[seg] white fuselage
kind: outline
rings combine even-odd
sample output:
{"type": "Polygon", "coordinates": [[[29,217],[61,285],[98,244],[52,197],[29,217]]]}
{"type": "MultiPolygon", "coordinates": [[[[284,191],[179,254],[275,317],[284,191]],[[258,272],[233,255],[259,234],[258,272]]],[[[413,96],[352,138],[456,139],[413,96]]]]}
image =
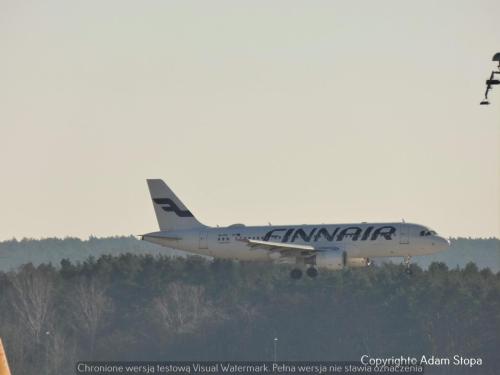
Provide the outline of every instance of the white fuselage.
{"type": "Polygon", "coordinates": [[[260,226],[249,227],[237,224],[227,227],[207,227],[174,231],[163,231],[150,233],[143,236],[144,240],[164,246],[197,254],[227,259],[266,261],[275,261],[283,256],[268,250],[256,247],[249,247],[246,240],[255,240],[276,243],[312,246],[320,251],[327,252],[344,253],[350,258],[395,257],[401,257],[432,254],[446,249],[449,245],[449,241],[422,225],[406,223],[362,223],[356,224],[260,226]]]}

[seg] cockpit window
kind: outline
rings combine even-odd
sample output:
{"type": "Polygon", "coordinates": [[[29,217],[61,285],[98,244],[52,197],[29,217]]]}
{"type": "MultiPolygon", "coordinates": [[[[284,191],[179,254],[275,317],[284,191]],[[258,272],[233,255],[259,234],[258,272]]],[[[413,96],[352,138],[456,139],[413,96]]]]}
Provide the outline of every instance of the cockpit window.
{"type": "Polygon", "coordinates": [[[432,230],[425,229],[420,232],[420,236],[427,236],[434,235],[438,234],[436,232],[432,230]]]}

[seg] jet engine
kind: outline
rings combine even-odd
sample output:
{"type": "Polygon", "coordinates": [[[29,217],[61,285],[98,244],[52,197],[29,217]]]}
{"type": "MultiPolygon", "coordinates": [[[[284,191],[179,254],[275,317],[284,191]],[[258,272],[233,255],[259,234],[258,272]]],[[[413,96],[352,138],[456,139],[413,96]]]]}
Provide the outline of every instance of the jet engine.
{"type": "Polygon", "coordinates": [[[350,258],[348,257],[346,262],[346,266],[351,268],[364,267],[370,266],[371,262],[369,258],[350,258]]]}
{"type": "Polygon", "coordinates": [[[342,269],[346,267],[352,268],[365,267],[369,266],[371,262],[368,258],[349,258],[345,252],[340,253],[338,252],[323,252],[316,255],[314,261],[316,266],[320,268],[326,268],[332,270],[338,270],[342,269]]]}
{"type": "Polygon", "coordinates": [[[345,264],[345,253],[335,252],[323,252],[316,255],[314,261],[316,266],[320,268],[326,268],[332,270],[339,270],[344,268],[345,264]]]}

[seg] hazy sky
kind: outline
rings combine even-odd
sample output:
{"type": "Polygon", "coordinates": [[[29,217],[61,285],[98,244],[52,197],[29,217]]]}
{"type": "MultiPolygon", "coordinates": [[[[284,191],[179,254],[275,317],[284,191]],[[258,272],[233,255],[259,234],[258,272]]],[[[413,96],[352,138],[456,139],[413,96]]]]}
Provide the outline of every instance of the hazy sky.
{"type": "Polygon", "coordinates": [[[0,0],[0,163],[2,175],[0,189],[0,239],[29,237],[139,234],[158,229],[145,178],[163,178],[203,223],[225,225],[237,222],[249,224],[320,223],[405,220],[425,224],[446,236],[500,236],[500,87],[492,91],[490,107],[478,105],[484,93],[484,81],[495,66],[490,57],[500,50],[499,1],[155,1],[34,1],[0,0]]]}

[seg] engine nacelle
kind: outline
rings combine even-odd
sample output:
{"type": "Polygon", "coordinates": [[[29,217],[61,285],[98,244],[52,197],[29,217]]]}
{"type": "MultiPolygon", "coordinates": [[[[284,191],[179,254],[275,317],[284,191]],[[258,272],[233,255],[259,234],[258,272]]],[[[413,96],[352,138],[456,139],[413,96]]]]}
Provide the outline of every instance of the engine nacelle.
{"type": "Polygon", "coordinates": [[[365,267],[370,266],[370,260],[367,258],[349,258],[345,252],[323,252],[316,255],[314,261],[315,265],[320,268],[326,268],[332,270],[340,270],[346,267],[352,268],[365,267]]]}
{"type": "Polygon", "coordinates": [[[337,252],[323,252],[315,255],[315,263],[317,267],[322,268],[326,268],[332,270],[339,270],[344,268],[345,264],[345,253],[337,252]]]}
{"type": "Polygon", "coordinates": [[[346,266],[352,268],[362,267],[366,267],[370,265],[371,262],[370,262],[369,258],[351,258],[347,257],[346,266]]]}

